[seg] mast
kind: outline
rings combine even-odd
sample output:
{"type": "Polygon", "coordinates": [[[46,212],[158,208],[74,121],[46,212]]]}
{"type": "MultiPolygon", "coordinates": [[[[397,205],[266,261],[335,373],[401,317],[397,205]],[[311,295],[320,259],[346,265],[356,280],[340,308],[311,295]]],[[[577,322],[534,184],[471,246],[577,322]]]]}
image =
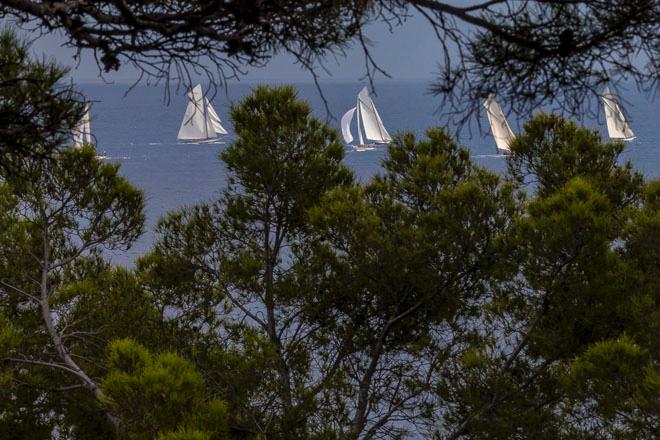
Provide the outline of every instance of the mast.
{"type": "Polygon", "coordinates": [[[361,130],[361,123],[362,113],[360,107],[360,101],[359,96],[358,96],[356,108],[357,116],[356,114],[357,127],[357,131],[358,135],[359,145],[364,145],[364,142],[361,130]]]}
{"type": "Polygon", "coordinates": [[[90,105],[86,103],[86,110],[84,120],[84,132],[86,136],[86,143],[91,144],[93,143],[91,132],[91,122],[90,105]]]}
{"type": "Polygon", "coordinates": [[[360,109],[361,120],[365,133],[367,139],[380,143],[387,143],[392,140],[384,126],[373,101],[370,96],[366,87],[363,88],[358,95],[358,105],[360,109]]]}
{"type": "Polygon", "coordinates": [[[183,141],[201,141],[215,136],[215,125],[208,125],[213,123],[212,117],[215,112],[207,107],[207,100],[203,97],[202,88],[199,83],[187,94],[188,98],[188,104],[182,121],[177,139],[183,141]]]}
{"type": "Polygon", "coordinates": [[[204,122],[205,138],[209,140],[209,135],[208,124],[209,120],[208,119],[208,113],[205,101],[205,97],[203,93],[202,92],[201,102],[202,108],[203,106],[204,118],[204,122]]]}

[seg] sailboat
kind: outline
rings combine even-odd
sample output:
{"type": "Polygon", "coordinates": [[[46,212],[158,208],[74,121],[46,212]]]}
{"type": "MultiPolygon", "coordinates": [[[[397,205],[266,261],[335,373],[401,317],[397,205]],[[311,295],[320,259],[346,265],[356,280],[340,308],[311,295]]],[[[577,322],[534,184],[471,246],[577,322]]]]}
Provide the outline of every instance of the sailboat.
{"type": "Polygon", "coordinates": [[[349,144],[354,140],[350,127],[352,120],[355,115],[357,125],[358,145],[353,147],[357,151],[366,151],[375,149],[377,144],[388,144],[392,139],[385,128],[378,112],[370,96],[366,86],[358,94],[356,107],[350,109],[341,117],[341,126],[343,137],[346,143],[349,144]],[[369,144],[365,144],[365,138],[373,142],[369,144]],[[362,129],[365,135],[363,138],[362,129]]]}
{"type": "Polygon", "coordinates": [[[490,94],[484,104],[494,139],[498,150],[506,154],[510,152],[510,144],[516,138],[508,123],[499,104],[496,102],[494,94],[490,94]]]}
{"type": "Polygon", "coordinates": [[[604,105],[604,110],[609,137],[616,140],[631,141],[636,137],[629,125],[621,109],[617,103],[617,101],[610,91],[608,86],[606,86],[601,97],[604,105]]]}
{"type": "Polygon", "coordinates": [[[89,104],[85,104],[85,111],[82,118],[76,127],[73,131],[73,147],[80,148],[84,145],[89,144],[93,144],[93,139],[91,133],[91,125],[90,108],[89,104]]]}
{"type": "MultiPolygon", "coordinates": [[[[76,148],[81,148],[85,145],[93,145],[96,147],[91,131],[91,122],[90,105],[86,104],[83,116],[73,132],[73,146],[76,148]]],[[[103,160],[110,158],[104,153],[96,156],[97,158],[103,160]]]]}
{"type": "Polygon", "coordinates": [[[227,131],[222,127],[220,118],[206,97],[203,94],[202,87],[199,83],[188,94],[189,102],[184,115],[177,138],[179,142],[194,143],[210,143],[217,139],[219,134],[227,134],[227,131]]]}

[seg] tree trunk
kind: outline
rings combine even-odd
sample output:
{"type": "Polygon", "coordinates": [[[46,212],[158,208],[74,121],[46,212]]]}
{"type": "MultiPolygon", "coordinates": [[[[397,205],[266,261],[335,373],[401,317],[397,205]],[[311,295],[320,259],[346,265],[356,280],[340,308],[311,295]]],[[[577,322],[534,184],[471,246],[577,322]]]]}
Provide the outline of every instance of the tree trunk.
{"type": "MultiPolygon", "coordinates": [[[[98,401],[103,402],[103,393],[96,382],[89,377],[77,364],[70,355],[63,342],[60,334],[55,327],[52,317],[52,313],[49,302],[49,289],[48,280],[50,269],[50,251],[49,236],[47,227],[47,223],[45,220],[43,231],[43,254],[40,287],[40,293],[39,304],[43,320],[51,340],[60,358],[73,374],[81,381],[85,388],[89,389],[98,401]]],[[[106,417],[113,428],[118,433],[119,425],[117,418],[107,411],[104,411],[106,417]]]]}

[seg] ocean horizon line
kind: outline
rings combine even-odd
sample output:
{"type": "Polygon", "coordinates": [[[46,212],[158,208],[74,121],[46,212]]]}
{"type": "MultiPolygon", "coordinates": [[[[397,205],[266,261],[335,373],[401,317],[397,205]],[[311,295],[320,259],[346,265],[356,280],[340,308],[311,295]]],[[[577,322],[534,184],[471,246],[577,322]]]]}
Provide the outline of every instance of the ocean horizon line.
{"type": "MultiPolygon", "coordinates": [[[[252,78],[243,80],[227,80],[219,84],[236,85],[247,84],[270,83],[280,84],[284,83],[299,84],[314,84],[314,79],[288,78],[252,78]]],[[[126,80],[116,80],[110,81],[96,80],[73,80],[74,84],[85,85],[131,86],[152,87],[164,87],[164,83],[156,84],[148,84],[144,82],[138,82],[126,80]]],[[[419,83],[426,82],[431,83],[436,78],[379,78],[372,81],[375,84],[381,84],[386,83],[390,84],[399,83],[419,83]]],[[[319,79],[318,84],[337,83],[344,83],[367,84],[371,81],[363,79],[339,78],[319,79]]],[[[196,81],[203,84],[208,84],[209,80],[205,78],[196,81]]],[[[173,84],[169,87],[177,87],[178,81],[171,81],[173,84]]]]}

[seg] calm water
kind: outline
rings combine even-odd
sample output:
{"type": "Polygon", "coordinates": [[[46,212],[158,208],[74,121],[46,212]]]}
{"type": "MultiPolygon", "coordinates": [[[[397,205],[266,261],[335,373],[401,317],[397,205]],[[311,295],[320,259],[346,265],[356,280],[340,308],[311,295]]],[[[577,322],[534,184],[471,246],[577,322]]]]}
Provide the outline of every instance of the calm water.
{"type": "MultiPolygon", "coordinates": [[[[147,251],[155,238],[152,229],[159,217],[168,211],[212,199],[224,188],[226,172],[217,154],[233,140],[231,123],[228,119],[228,106],[249,93],[254,84],[231,84],[226,93],[220,89],[212,101],[230,135],[222,139],[228,143],[200,145],[177,144],[176,137],[187,102],[185,97],[172,94],[169,105],[164,103],[164,91],[162,87],[137,87],[124,96],[128,86],[116,85],[87,85],[82,87],[92,101],[92,130],[97,140],[97,149],[121,164],[121,172],[135,185],[143,189],[147,199],[147,231],[128,253],[113,256],[113,262],[130,266],[135,257],[147,251]]],[[[438,113],[439,98],[428,94],[428,82],[389,82],[377,85],[377,94],[373,99],[390,134],[405,130],[411,130],[421,135],[426,128],[443,124],[438,113]]],[[[627,144],[625,158],[633,161],[640,170],[650,177],[660,177],[660,102],[632,93],[626,97],[629,104],[625,106],[638,139],[627,144]]],[[[475,161],[496,171],[502,171],[506,165],[502,157],[492,157],[496,151],[490,135],[474,130],[462,130],[459,142],[470,150],[475,161]]],[[[338,119],[346,110],[354,106],[361,83],[325,83],[323,87],[332,114],[338,119]]],[[[385,149],[366,152],[347,152],[345,162],[363,182],[378,171],[385,149]]],[[[326,114],[323,104],[312,83],[296,84],[300,97],[308,101],[318,116],[325,119],[326,114]]],[[[584,125],[605,129],[601,114],[601,121],[584,121],[584,125]]],[[[516,132],[518,127],[517,121],[509,120],[516,132]]]]}

